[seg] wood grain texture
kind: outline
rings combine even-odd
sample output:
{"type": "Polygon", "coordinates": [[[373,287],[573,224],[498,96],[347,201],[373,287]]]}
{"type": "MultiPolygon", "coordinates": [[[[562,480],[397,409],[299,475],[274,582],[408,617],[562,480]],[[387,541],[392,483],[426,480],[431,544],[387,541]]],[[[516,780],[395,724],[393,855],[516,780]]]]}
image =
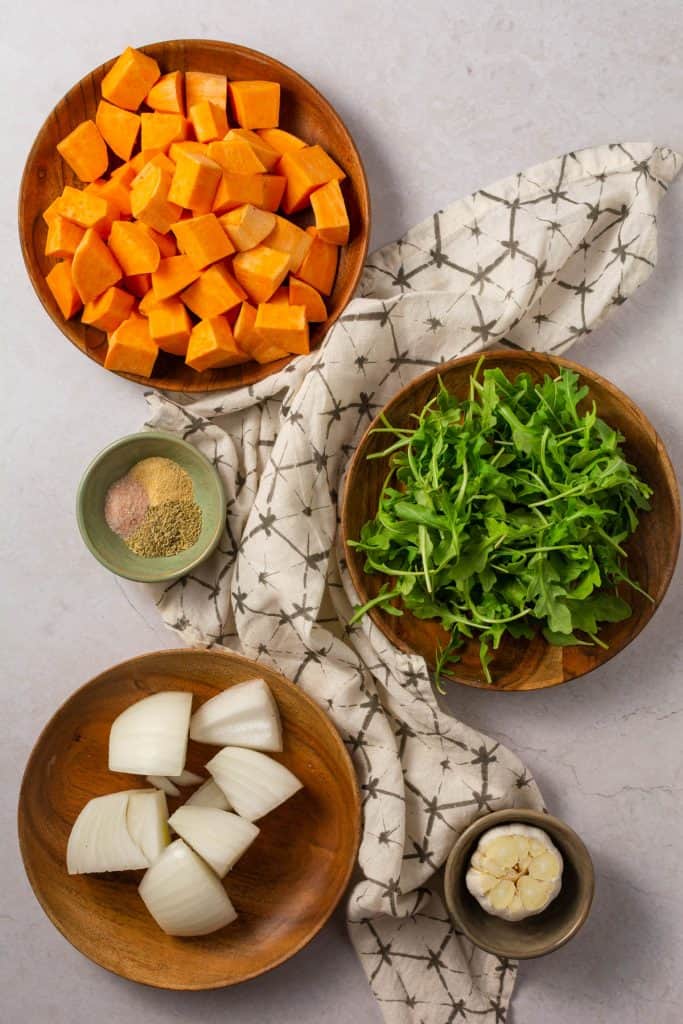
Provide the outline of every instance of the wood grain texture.
{"type": "MultiPolygon", "coordinates": [[[[232,985],[267,971],[295,954],[320,930],[338,903],[349,881],[359,843],[360,809],[356,776],[342,740],[325,714],[293,684],[274,671],[232,653],[202,650],[174,650],[144,655],[111,668],[75,692],[57,712],[39,737],[25,770],[18,810],[20,848],[29,880],[46,914],[69,942],[96,963],[121,976],[156,987],[172,989],[206,989],[232,985]],[[140,777],[107,771],[109,729],[116,716],[134,701],[160,690],[191,691],[195,696],[194,708],[225,688],[257,675],[265,679],[277,700],[284,726],[284,753],[275,756],[298,776],[305,788],[258,823],[262,833],[226,878],[226,887],[239,915],[235,924],[206,937],[183,939],[166,936],[152,920],[136,890],[143,872],[68,876],[65,863],[66,846],[72,824],[89,798],[110,792],[148,785],[140,777]]],[[[190,742],[187,767],[200,774],[218,748],[190,742]]],[[[171,813],[182,800],[168,799],[171,813]]]]}
{"type": "MultiPolygon", "coordinates": [[[[461,659],[444,677],[469,686],[508,691],[544,689],[584,675],[615,656],[641,632],[662,600],[672,576],[680,542],[680,504],[677,481],[663,443],[641,410],[613,384],[586,368],[567,360],[538,353],[497,350],[486,353],[485,367],[500,367],[510,378],[527,371],[536,382],[546,374],[556,376],[562,366],[575,370],[590,390],[584,405],[595,401],[599,416],[625,436],[624,452],[653,490],[652,510],[642,516],[638,530],[627,544],[630,573],[653,598],[653,603],[631,589],[620,591],[634,609],[627,621],[601,626],[600,637],[609,645],[606,651],[598,646],[555,647],[548,644],[539,633],[533,640],[516,640],[506,635],[491,664],[493,686],[486,683],[481,672],[477,641],[469,641],[461,650],[461,659]]],[[[347,541],[359,539],[362,524],[374,517],[389,463],[384,457],[367,462],[367,456],[386,447],[386,435],[371,435],[379,415],[368,429],[354,455],[347,474],[342,511],[342,533],[350,575],[362,603],[377,595],[387,576],[364,574],[364,554],[350,547],[347,541]]],[[[398,393],[381,412],[395,427],[407,426],[412,413],[419,412],[437,391],[439,375],[448,389],[462,399],[467,395],[469,378],[481,354],[452,361],[423,375],[398,393]]],[[[374,608],[369,614],[376,625],[401,651],[421,653],[433,671],[436,651],[449,637],[437,620],[420,620],[407,612],[396,618],[374,608]]]]}
{"type": "MultiPolygon", "coordinates": [[[[367,251],[370,227],[370,205],[366,177],[360,156],[346,127],[331,105],[308,81],[287,66],[262,53],[230,43],[204,40],[175,40],[139,47],[157,60],[163,73],[175,70],[195,70],[224,74],[233,79],[263,79],[281,83],[281,127],[298,134],[309,143],[322,145],[349,176],[342,186],[348,210],[351,229],[349,244],[341,249],[336,282],[327,304],[328,318],[324,323],[311,325],[311,347],[317,347],[350,300],[359,281],[367,251]]],[[[80,323],[78,317],[65,322],[45,282],[45,276],[55,261],[44,256],[47,228],[41,214],[66,185],[81,185],[56,151],[56,144],[84,119],[93,118],[100,98],[100,82],[115,60],[111,59],[80,80],[61,100],[43,124],[27,159],[19,195],[19,232],[23,256],[32,284],[43,306],[62,333],[89,357],[102,365],[107,346],[105,333],[80,323]]],[[[198,373],[185,365],[182,360],[161,352],[151,379],[121,374],[134,382],[171,391],[211,391],[255,383],[288,365],[294,356],[263,366],[253,363],[198,373]]],[[[303,226],[313,221],[310,209],[291,218],[303,226]]],[[[110,168],[121,162],[112,157],[110,168]]]]}

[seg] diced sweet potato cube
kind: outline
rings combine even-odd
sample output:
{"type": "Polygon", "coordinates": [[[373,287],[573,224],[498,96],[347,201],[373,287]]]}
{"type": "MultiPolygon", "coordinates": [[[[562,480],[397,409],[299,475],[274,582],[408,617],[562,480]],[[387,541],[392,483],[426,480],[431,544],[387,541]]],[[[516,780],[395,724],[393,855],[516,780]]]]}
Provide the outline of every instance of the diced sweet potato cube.
{"type": "Polygon", "coordinates": [[[112,286],[97,298],[87,303],[83,310],[81,321],[100,330],[110,333],[116,330],[121,323],[129,317],[135,304],[135,297],[119,287],[112,286]]]}
{"type": "Polygon", "coordinates": [[[145,318],[132,314],[109,336],[109,342],[104,364],[105,368],[115,371],[123,372],[145,377],[150,377],[159,351],[157,345],[150,336],[148,322],[145,318]]]}
{"type": "Polygon", "coordinates": [[[44,255],[59,258],[72,257],[86,230],[58,214],[54,218],[49,226],[44,255]]]}
{"type": "Polygon", "coordinates": [[[208,155],[208,145],[194,140],[186,140],[186,141],[174,143],[170,146],[168,153],[169,158],[177,163],[179,152],[194,152],[208,155]]]}
{"type": "Polygon", "coordinates": [[[225,316],[218,316],[211,319],[201,321],[193,328],[185,360],[188,365],[200,372],[210,368],[226,367],[248,361],[248,357],[238,345],[234,337],[228,321],[225,316]]]}
{"type": "Polygon", "coordinates": [[[42,213],[43,219],[48,226],[49,227],[53,222],[56,217],[61,215],[61,204],[62,196],[57,196],[42,213]]]}
{"type": "Polygon", "coordinates": [[[150,335],[160,349],[174,355],[184,356],[186,354],[192,328],[192,323],[185,307],[179,299],[172,298],[161,302],[155,303],[149,311],[148,318],[150,335]]]}
{"type": "Polygon", "coordinates": [[[169,200],[197,213],[207,213],[211,211],[216,193],[222,174],[220,166],[202,153],[183,151],[178,153],[175,171],[169,193],[169,200]]]}
{"type": "Polygon", "coordinates": [[[119,217],[129,217],[131,212],[130,189],[118,178],[111,178],[107,179],[99,179],[89,184],[84,191],[101,197],[111,203],[115,207],[119,217]]]}
{"type": "Polygon", "coordinates": [[[308,283],[319,292],[328,296],[332,290],[336,274],[338,254],[338,247],[319,238],[314,227],[308,227],[306,232],[313,236],[313,243],[307,255],[296,273],[296,277],[308,283]]]}
{"type": "Polygon", "coordinates": [[[57,144],[57,149],[62,157],[81,181],[90,182],[102,176],[108,167],[108,156],[106,144],[95,123],[91,120],[86,120],[77,126],[73,131],[57,144]]]}
{"type": "Polygon", "coordinates": [[[263,191],[262,208],[269,211],[274,212],[279,208],[283,197],[286,185],[286,178],[276,175],[262,175],[263,191]]]}
{"type": "Polygon", "coordinates": [[[141,113],[141,145],[143,150],[150,149],[159,149],[166,152],[171,144],[186,140],[188,128],[186,120],[181,114],[152,112],[153,113],[141,113]]]}
{"type": "Polygon", "coordinates": [[[196,138],[199,142],[208,143],[214,140],[223,139],[228,130],[227,114],[224,107],[220,107],[208,100],[202,100],[192,106],[189,110],[188,115],[193,127],[196,138]]]}
{"type": "Polygon", "coordinates": [[[160,251],[158,245],[150,236],[144,224],[135,222],[117,221],[113,224],[109,239],[109,246],[126,276],[151,273],[157,270],[160,260],[160,251]]]}
{"type": "Polygon", "coordinates": [[[72,279],[83,303],[89,302],[103,293],[106,289],[120,281],[123,275],[121,267],[101,237],[93,228],[86,230],[74,254],[71,270],[72,279]]]}
{"type": "Polygon", "coordinates": [[[179,71],[174,71],[162,76],[149,91],[145,98],[146,105],[156,112],[184,114],[183,97],[183,74],[179,71]]]}
{"type": "Polygon", "coordinates": [[[150,291],[152,287],[152,275],[148,273],[130,275],[124,277],[122,283],[126,290],[139,299],[143,299],[150,291]]]}
{"type": "Polygon", "coordinates": [[[175,163],[164,152],[156,152],[144,165],[138,172],[133,179],[130,186],[132,190],[137,187],[144,181],[147,176],[152,174],[154,168],[159,168],[168,174],[172,177],[175,171],[175,163]]]}
{"type": "Polygon", "coordinates": [[[156,156],[160,154],[162,151],[158,149],[141,149],[135,156],[130,159],[129,163],[134,170],[136,175],[156,156]]]}
{"type": "Polygon", "coordinates": [[[224,264],[215,264],[200,274],[199,278],[182,293],[181,297],[186,306],[197,316],[201,319],[210,319],[236,307],[246,298],[246,294],[224,264]]]}
{"type": "Polygon", "coordinates": [[[167,300],[158,300],[155,295],[153,290],[151,287],[140,300],[138,303],[137,310],[138,314],[142,316],[148,317],[152,309],[161,301],[169,301],[167,300]]]}
{"type": "Polygon", "coordinates": [[[170,173],[155,165],[131,191],[131,205],[133,216],[163,234],[167,233],[171,227],[180,217],[182,210],[179,205],[170,201],[168,197],[172,179],[170,173]]]}
{"type": "Polygon", "coordinates": [[[295,135],[279,128],[260,129],[258,134],[262,140],[280,155],[298,150],[306,147],[307,143],[295,135]]]}
{"type": "Polygon", "coordinates": [[[158,64],[154,59],[128,46],[104,77],[101,84],[101,92],[103,97],[116,106],[132,111],[136,111],[160,76],[158,64]]]}
{"type": "Polygon", "coordinates": [[[305,307],[306,319],[310,322],[324,322],[327,318],[327,311],[321,295],[310,284],[291,276],[289,283],[289,301],[291,305],[301,305],[305,307]]]}
{"type": "Polygon", "coordinates": [[[169,233],[163,234],[148,225],[141,222],[139,223],[158,247],[161,258],[167,258],[178,254],[178,249],[174,237],[169,233]]]}
{"type": "Polygon", "coordinates": [[[285,278],[289,267],[289,255],[259,244],[254,248],[245,252],[238,253],[233,260],[233,273],[252,300],[258,303],[267,302],[285,278]]]}
{"type": "Polygon", "coordinates": [[[163,300],[179,293],[199,277],[199,272],[186,255],[178,255],[161,260],[158,269],[152,276],[152,286],[156,300],[163,300]]]}
{"type": "Polygon", "coordinates": [[[247,203],[261,207],[263,202],[264,192],[263,182],[266,176],[260,175],[234,174],[223,172],[215,194],[213,205],[213,212],[221,214],[247,203]]]}
{"type": "Polygon", "coordinates": [[[310,195],[314,190],[332,180],[343,180],[346,176],[344,172],[319,145],[315,145],[284,154],[281,158],[277,169],[288,179],[282,204],[285,213],[290,214],[302,209],[308,204],[310,195]]]}
{"type": "Polygon", "coordinates": [[[223,228],[227,233],[232,243],[236,249],[242,251],[253,248],[261,242],[273,229],[275,225],[275,218],[272,213],[258,208],[251,204],[244,204],[222,215],[219,220],[223,228]]]}
{"type": "Polygon", "coordinates": [[[112,171],[109,177],[109,181],[119,183],[125,188],[130,189],[132,182],[135,178],[138,172],[132,158],[112,171]]]}
{"type": "Polygon", "coordinates": [[[197,71],[187,71],[185,75],[185,93],[186,107],[188,111],[198,103],[206,100],[215,104],[225,110],[227,106],[227,93],[228,89],[226,76],[197,71]]]}
{"type": "Polygon", "coordinates": [[[275,224],[273,230],[264,240],[264,244],[271,248],[289,254],[289,270],[295,272],[300,266],[310,249],[313,241],[312,236],[293,223],[275,214],[275,224]]]}
{"type": "Polygon", "coordinates": [[[225,137],[226,141],[233,141],[238,140],[244,143],[248,143],[267,171],[271,171],[279,161],[281,154],[275,149],[262,137],[261,133],[245,128],[231,129],[225,137]]]}
{"type": "Polygon", "coordinates": [[[324,241],[337,245],[344,245],[348,243],[350,228],[347,210],[338,180],[334,179],[311,193],[310,199],[314,214],[317,236],[324,241]]]}
{"type": "Polygon", "coordinates": [[[267,302],[258,304],[257,314],[254,327],[264,341],[278,346],[291,353],[304,354],[310,351],[308,324],[303,306],[292,306],[283,302],[267,302]]]}
{"type": "Polygon", "coordinates": [[[140,128],[140,119],[139,115],[115,106],[102,99],[97,107],[95,123],[103,139],[113,152],[122,160],[128,161],[132,154],[140,128]]]}
{"type": "Polygon", "coordinates": [[[265,81],[231,81],[229,85],[230,96],[235,118],[241,127],[249,129],[272,128],[277,127],[279,120],[280,94],[280,83],[265,81]]]}
{"type": "Polygon", "coordinates": [[[69,319],[82,307],[82,300],[73,282],[71,270],[71,261],[65,260],[56,264],[46,276],[46,282],[64,318],[69,319]]]}
{"type": "Polygon", "coordinates": [[[214,214],[210,213],[187,220],[180,221],[172,227],[180,251],[186,254],[197,269],[201,270],[210,264],[218,261],[236,251],[227,234],[214,214]]]}
{"type": "Polygon", "coordinates": [[[262,364],[266,364],[290,355],[286,350],[263,339],[255,327],[256,315],[256,309],[247,302],[243,302],[233,329],[235,338],[240,347],[253,359],[262,364]]]}
{"type": "Polygon", "coordinates": [[[208,147],[208,156],[219,164],[223,170],[231,174],[248,175],[265,173],[266,168],[251,145],[245,140],[238,137],[211,142],[208,147]]]}
{"type": "Polygon", "coordinates": [[[85,229],[94,228],[102,235],[108,234],[112,221],[117,218],[118,212],[114,205],[109,201],[100,196],[67,186],[63,190],[58,205],[58,212],[68,220],[75,222],[85,229]]]}

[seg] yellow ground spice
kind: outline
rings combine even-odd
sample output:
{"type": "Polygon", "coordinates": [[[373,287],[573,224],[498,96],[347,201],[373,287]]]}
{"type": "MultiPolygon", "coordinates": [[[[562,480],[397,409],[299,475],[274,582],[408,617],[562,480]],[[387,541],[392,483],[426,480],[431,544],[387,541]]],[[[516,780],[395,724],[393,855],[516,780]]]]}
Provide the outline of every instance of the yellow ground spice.
{"type": "Polygon", "coordinates": [[[145,488],[151,506],[156,506],[166,502],[180,501],[182,502],[193,501],[193,484],[190,476],[180,465],[171,459],[160,457],[149,457],[140,461],[129,471],[129,475],[145,488]]]}

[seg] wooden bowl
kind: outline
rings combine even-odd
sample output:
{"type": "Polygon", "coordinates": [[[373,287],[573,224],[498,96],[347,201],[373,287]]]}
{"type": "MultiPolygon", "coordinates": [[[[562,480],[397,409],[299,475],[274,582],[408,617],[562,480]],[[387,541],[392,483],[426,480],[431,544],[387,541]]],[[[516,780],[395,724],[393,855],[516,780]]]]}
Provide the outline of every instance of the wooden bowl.
{"type": "Polygon", "coordinates": [[[545,955],[558,949],[576,935],[587,919],[593,900],[595,884],[593,864],[587,849],[577,834],[562,821],[548,814],[532,810],[510,809],[491,813],[475,820],[458,838],[447,860],[444,878],[444,894],[450,915],[457,929],[480,948],[497,956],[515,959],[529,959],[545,955]],[[543,912],[515,923],[487,913],[467,889],[465,879],[471,858],[482,835],[492,828],[514,823],[543,829],[561,853],[563,861],[562,887],[559,894],[543,912]]]}
{"type": "MultiPolygon", "coordinates": [[[[348,174],[342,186],[351,224],[350,243],[342,249],[334,289],[326,303],[329,316],[324,323],[311,325],[311,347],[318,346],[351,298],[359,281],[367,251],[370,227],[370,207],[367,183],[361,159],[349,132],[331,105],[308,81],[287,66],[262,53],[230,43],[204,40],[173,40],[138,48],[157,60],[162,72],[193,70],[224,74],[233,79],[257,79],[277,81],[281,86],[281,126],[303,137],[309,144],[320,143],[348,174]]],[[[19,207],[19,232],[23,256],[31,282],[43,306],[63,334],[90,358],[103,365],[107,347],[106,334],[74,319],[65,322],[44,279],[55,261],[43,254],[48,230],[41,214],[66,185],[81,185],[58,153],[55,145],[84,119],[93,119],[100,99],[100,83],[116,58],[111,59],[82,78],[58,103],[41,128],[27,159],[20,188],[19,207]]],[[[295,356],[264,365],[253,363],[196,373],[179,358],[160,352],[152,378],[120,374],[135,382],[171,391],[204,392],[252,384],[285,367],[295,356]]],[[[310,210],[293,218],[303,225],[310,210]]],[[[109,167],[121,162],[113,157],[109,167]]]]}
{"type": "MultiPolygon", "coordinates": [[[[639,528],[627,544],[630,574],[653,598],[652,603],[631,588],[622,592],[634,611],[626,621],[600,626],[600,636],[608,645],[607,650],[597,646],[556,647],[548,644],[539,633],[531,640],[515,640],[506,635],[491,663],[492,685],[485,682],[481,672],[477,641],[470,641],[460,650],[461,659],[443,677],[473,687],[510,691],[543,689],[580,677],[611,659],[637,636],[651,618],[663,598],[673,574],[680,541],[680,501],[674,471],[661,439],[640,409],[613,384],[586,368],[562,358],[542,354],[496,350],[485,354],[485,368],[499,367],[510,377],[527,371],[536,382],[546,374],[556,376],[562,366],[574,370],[589,389],[587,404],[594,400],[600,417],[623,434],[625,453],[653,490],[652,511],[642,515],[639,528]]],[[[383,415],[395,426],[402,427],[437,393],[439,376],[450,391],[462,399],[467,395],[469,378],[481,354],[452,361],[426,373],[401,390],[384,408],[365,433],[352,459],[345,484],[341,528],[349,571],[361,604],[376,596],[388,577],[364,573],[364,554],[349,546],[348,540],[358,540],[363,523],[374,517],[389,464],[387,457],[367,461],[367,456],[386,447],[386,435],[371,434],[383,415]]],[[[433,671],[437,652],[448,640],[448,634],[436,620],[419,620],[407,611],[399,618],[374,608],[369,613],[373,621],[399,650],[422,655],[433,671]]]]}
{"type": "MultiPolygon", "coordinates": [[[[29,881],[45,913],[71,944],[96,963],[121,976],[159,988],[193,990],[225,987],[252,978],[287,960],[311,940],[332,914],[349,881],[359,843],[359,794],[352,764],[342,741],[329,719],[302,691],[273,670],[231,653],[202,650],[173,650],[143,655],[107,670],[74,693],[47,724],[31,753],[22,782],[18,813],[20,847],[29,881]],[[261,834],[225,880],[239,917],[235,923],[211,935],[189,939],[167,937],[151,918],[136,890],[143,872],[68,876],[65,861],[67,838],[78,813],[90,797],[147,784],[139,777],[107,771],[109,729],[116,716],[134,701],[161,690],[191,691],[201,703],[229,686],[255,676],[265,678],[277,701],[284,725],[284,753],[276,756],[302,780],[304,789],[259,822],[261,834]]],[[[190,742],[188,769],[206,775],[204,766],[217,748],[190,742]]],[[[181,801],[170,799],[170,811],[181,801]]]]}

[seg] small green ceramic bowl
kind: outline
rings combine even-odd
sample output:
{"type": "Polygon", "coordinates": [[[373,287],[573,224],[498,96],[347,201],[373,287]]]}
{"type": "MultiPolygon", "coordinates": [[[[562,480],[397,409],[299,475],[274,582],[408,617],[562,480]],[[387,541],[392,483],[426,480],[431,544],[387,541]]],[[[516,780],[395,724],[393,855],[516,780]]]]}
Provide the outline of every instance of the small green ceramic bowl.
{"type": "Polygon", "coordinates": [[[457,840],[447,860],[444,881],[444,894],[450,915],[456,927],[477,946],[500,957],[527,959],[543,956],[559,948],[575,936],[588,917],[594,894],[594,871],[589,853],[579,836],[562,821],[550,815],[532,810],[510,809],[491,813],[475,820],[457,840]],[[471,857],[482,834],[494,827],[515,823],[536,827],[545,831],[561,853],[564,862],[561,891],[543,912],[516,922],[511,922],[487,913],[467,889],[465,879],[471,857]]]}
{"type": "Polygon", "coordinates": [[[209,556],[216,548],[225,524],[225,498],[222,483],[214,467],[194,446],[172,434],[160,431],[147,431],[122,437],[100,452],[87,468],[78,487],[76,509],[78,525],[84,542],[94,556],[111,572],[132,580],[151,583],[171,581],[185,575],[209,556]],[[131,551],[122,539],[108,527],[104,517],[104,500],[109,487],[128,472],[138,461],[150,457],[161,457],[174,460],[191,476],[195,500],[202,510],[202,527],[199,539],[192,547],[177,555],[157,558],[143,558],[131,551]]]}

